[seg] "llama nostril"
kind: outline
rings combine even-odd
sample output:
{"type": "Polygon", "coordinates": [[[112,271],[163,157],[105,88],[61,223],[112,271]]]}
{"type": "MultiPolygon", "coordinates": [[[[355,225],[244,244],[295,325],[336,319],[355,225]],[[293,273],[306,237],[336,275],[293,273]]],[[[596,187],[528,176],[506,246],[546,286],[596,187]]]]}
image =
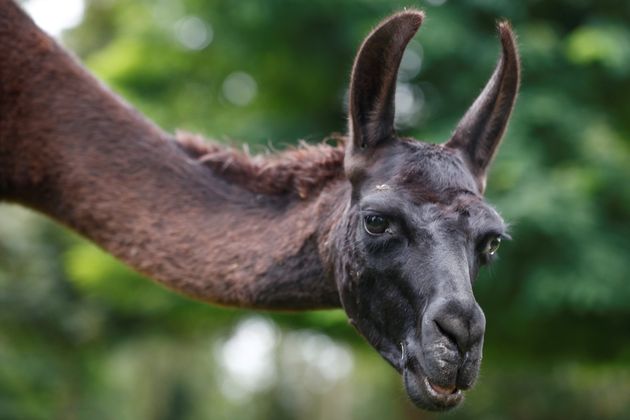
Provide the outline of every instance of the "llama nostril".
{"type": "Polygon", "coordinates": [[[481,310],[474,300],[468,299],[458,299],[453,299],[438,301],[430,312],[430,318],[435,325],[435,334],[447,339],[458,348],[460,355],[464,355],[474,347],[482,343],[485,329],[485,318],[481,310]]]}
{"type": "Polygon", "coordinates": [[[439,333],[446,338],[457,347],[461,354],[465,354],[468,346],[469,337],[466,330],[461,323],[451,319],[449,320],[433,320],[439,333]]]}
{"type": "Polygon", "coordinates": [[[478,341],[482,340],[483,334],[483,328],[478,328],[478,322],[475,322],[475,312],[468,314],[463,314],[443,313],[434,319],[438,332],[450,340],[458,349],[461,355],[465,355],[478,341]]]}
{"type": "Polygon", "coordinates": [[[450,341],[454,344],[457,345],[457,340],[449,331],[442,327],[439,321],[438,320],[434,320],[434,325],[435,323],[436,328],[441,335],[444,336],[450,341]]]}

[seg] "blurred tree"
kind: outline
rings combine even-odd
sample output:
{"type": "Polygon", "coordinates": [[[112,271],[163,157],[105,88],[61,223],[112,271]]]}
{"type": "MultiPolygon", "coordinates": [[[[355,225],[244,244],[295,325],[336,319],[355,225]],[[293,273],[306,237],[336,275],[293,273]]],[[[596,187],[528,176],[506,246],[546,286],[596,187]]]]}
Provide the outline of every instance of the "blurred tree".
{"type": "MultiPolygon", "coordinates": [[[[519,35],[524,67],[522,91],[508,135],[490,177],[488,195],[512,225],[513,242],[502,247],[502,258],[479,279],[474,287],[489,320],[482,383],[470,394],[464,407],[448,416],[455,418],[624,418],[630,407],[630,291],[627,277],[630,267],[630,101],[630,3],[608,0],[502,2],[491,0],[461,2],[428,0],[422,4],[429,16],[405,57],[398,94],[399,126],[404,133],[434,141],[443,141],[489,75],[499,51],[492,24],[499,17],[509,17],[519,35]]],[[[188,301],[139,277],[90,244],[26,211],[5,205],[0,210],[0,418],[5,419],[178,419],[197,418],[282,419],[413,418],[432,417],[407,405],[397,374],[357,337],[340,311],[269,315],[219,309],[188,301]],[[242,365],[259,375],[252,379],[234,367],[242,365]]],[[[358,42],[380,18],[408,3],[380,0],[242,1],[186,0],[90,0],[82,24],[62,38],[100,78],[164,128],[194,130],[231,143],[247,143],[255,150],[280,148],[301,138],[316,142],[331,132],[345,131],[345,93],[350,66],[358,42]]]]}

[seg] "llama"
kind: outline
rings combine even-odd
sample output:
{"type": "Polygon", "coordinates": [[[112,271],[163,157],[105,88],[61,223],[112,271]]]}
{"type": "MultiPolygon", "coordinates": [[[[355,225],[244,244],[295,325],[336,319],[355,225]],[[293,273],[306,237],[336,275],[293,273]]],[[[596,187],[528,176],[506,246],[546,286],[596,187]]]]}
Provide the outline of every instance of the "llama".
{"type": "Polygon", "coordinates": [[[423,21],[423,12],[409,9],[385,19],[368,35],[358,51],[351,74],[348,133],[337,144],[300,147],[265,156],[251,156],[222,145],[208,143],[191,134],[168,135],[103,86],[35,24],[12,0],[0,1],[0,200],[21,204],[47,215],[84,236],[138,271],[173,290],[208,303],[248,308],[301,310],[343,307],[353,327],[401,374],[409,397],[418,407],[441,411],[458,405],[477,379],[481,358],[486,319],[474,297],[471,285],[480,267],[491,262],[506,231],[504,221],[483,199],[487,171],[507,126],[519,86],[519,60],[514,36],[507,22],[497,25],[503,52],[492,77],[444,144],[430,144],[399,136],[394,129],[394,99],[397,73],[404,49],[423,21]]]}

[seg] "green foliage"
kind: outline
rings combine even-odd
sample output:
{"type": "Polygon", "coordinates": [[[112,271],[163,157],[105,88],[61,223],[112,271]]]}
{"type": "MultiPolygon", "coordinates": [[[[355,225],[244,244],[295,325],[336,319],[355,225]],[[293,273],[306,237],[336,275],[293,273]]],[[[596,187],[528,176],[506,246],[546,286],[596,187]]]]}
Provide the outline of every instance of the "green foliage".
{"type": "MultiPolygon", "coordinates": [[[[474,289],[487,315],[486,355],[479,385],[451,418],[623,418],[630,408],[630,286],[626,278],[630,268],[630,104],[625,93],[630,91],[630,8],[616,1],[503,2],[488,0],[462,2],[433,0],[421,4],[429,16],[411,46],[422,65],[405,82],[414,94],[416,109],[400,130],[417,138],[443,141],[488,78],[500,48],[492,27],[498,17],[510,18],[518,34],[524,70],[521,93],[507,137],[490,175],[488,195],[512,226],[513,242],[502,245],[502,258],[478,279],[474,289]]],[[[105,419],[415,418],[420,415],[405,401],[399,378],[349,327],[342,311],[263,315],[213,307],[185,299],[137,275],[90,244],[21,209],[0,207],[0,419],[80,418],[105,419]],[[221,357],[245,324],[270,345],[268,364],[276,369],[266,385],[252,391],[221,357]],[[345,376],[335,376],[317,363],[326,354],[341,367],[349,350],[354,368],[345,376]],[[304,341],[322,350],[316,357],[300,344],[304,341]]],[[[166,129],[182,128],[233,143],[249,143],[255,151],[290,144],[301,138],[316,142],[330,133],[345,131],[344,98],[352,59],[359,41],[380,18],[409,3],[379,0],[241,1],[185,0],[91,0],[82,25],[64,35],[64,40],[99,78],[166,129]]]]}

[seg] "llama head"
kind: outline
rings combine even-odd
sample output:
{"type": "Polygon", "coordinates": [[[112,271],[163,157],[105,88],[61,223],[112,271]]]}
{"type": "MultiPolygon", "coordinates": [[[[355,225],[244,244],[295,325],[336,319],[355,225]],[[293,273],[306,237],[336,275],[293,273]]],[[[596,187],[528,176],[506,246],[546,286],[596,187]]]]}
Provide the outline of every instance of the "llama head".
{"type": "Polygon", "coordinates": [[[483,200],[487,171],[505,130],[519,86],[519,63],[514,37],[507,22],[498,26],[502,47],[501,58],[489,82],[457,126],[450,140],[442,144],[430,144],[398,136],[394,128],[394,101],[398,68],[405,48],[422,22],[424,13],[411,10],[394,15],[379,25],[364,41],[355,60],[351,78],[349,122],[350,138],[345,157],[345,173],[351,184],[351,199],[340,225],[343,254],[338,260],[338,284],[343,305],[352,323],[365,337],[402,375],[408,395],[418,407],[435,410],[448,409],[462,402],[464,391],[472,387],[479,372],[486,319],[473,294],[472,284],[480,267],[494,259],[500,240],[506,236],[506,227],[499,214],[483,200]]]}

